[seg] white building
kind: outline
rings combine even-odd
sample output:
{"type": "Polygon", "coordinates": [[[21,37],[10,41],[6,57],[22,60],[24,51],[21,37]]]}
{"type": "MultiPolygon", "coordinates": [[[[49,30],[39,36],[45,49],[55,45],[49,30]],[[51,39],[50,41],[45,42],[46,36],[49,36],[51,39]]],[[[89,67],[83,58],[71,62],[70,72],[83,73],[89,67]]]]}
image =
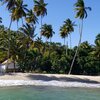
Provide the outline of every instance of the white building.
{"type": "MultiPolygon", "coordinates": [[[[13,72],[14,68],[14,64],[13,61],[9,61],[8,60],[4,61],[4,62],[0,64],[0,73],[5,73],[7,68],[8,65],[8,70],[12,70],[13,72]]],[[[19,66],[15,65],[15,68],[18,69],[18,67],[19,66]]]]}

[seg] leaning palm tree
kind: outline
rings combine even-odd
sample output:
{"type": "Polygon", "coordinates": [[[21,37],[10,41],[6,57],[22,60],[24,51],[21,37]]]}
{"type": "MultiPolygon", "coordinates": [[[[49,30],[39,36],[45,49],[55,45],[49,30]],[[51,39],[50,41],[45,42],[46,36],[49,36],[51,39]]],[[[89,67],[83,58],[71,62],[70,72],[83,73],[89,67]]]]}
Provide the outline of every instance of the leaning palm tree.
{"type": "Polygon", "coordinates": [[[53,31],[52,26],[53,25],[49,25],[45,24],[43,25],[42,26],[41,31],[41,35],[45,37],[47,38],[45,39],[49,39],[50,37],[50,41],[52,37],[55,32],[53,31]]]}
{"type": "Polygon", "coordinates": [[[70,49],[71,47],[71,33],[74,32],[74,26],[76,26],[75,22],[73,22],[69,19],[65,19],[67,20],[65,21],[64,22],[68,30],[68,32],[70,36],[70,49]]]}
{"type": "MultiPolygon", "coordinates": [[[[37,0],[39,1],[35,0],[34,1],[35,5],[34,6],[34,12],[35,12],[37,16],[41,16],[41,29],[42,27],[42,19],[46,14],[47,16],[47,8],[46,10],[47,3],[44,2],[44,0],[37,0]]],[[[41,35],[40,33],[40,37],[41,39],[41,35]]]]}
{"type": "Polygon", "coordinates": [[[85,0],[78,0],[75,4],[76,9],[75,7],[76,13],[76,18],[82,19],[81,20],[81,29],[79,29],[80,31],[80,37],[77,49],[76,50],[75,54],[72,61],[70,69],[68,74],[70,74],[72,70],[73,65],[78,52],[79,47],[81,43],[82,36],[83,30],[83,20],[87,18],[87,11],[85,10],[91,10],[91,8],[90,7],[86,7],[84,1],[85,0]]]}

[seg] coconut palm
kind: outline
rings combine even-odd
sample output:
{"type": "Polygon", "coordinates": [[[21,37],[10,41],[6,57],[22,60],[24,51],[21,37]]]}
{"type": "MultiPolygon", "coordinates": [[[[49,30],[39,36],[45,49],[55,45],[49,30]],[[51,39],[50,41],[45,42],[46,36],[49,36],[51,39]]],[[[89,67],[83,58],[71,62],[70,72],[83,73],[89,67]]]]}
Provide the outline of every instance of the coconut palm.
{"type": "Polygon", "coordinates": [[[0,1],[3,2],[4,5],[5,3],[8,10],[11,10],[15,5],[16,0],[2,0],[0,1]]]}
{"type": "Polygon", "coordinates": [[[97,58],[100,59],[100,32],[96,37],[95,44],[96,44],[95,48],[95,52],[94,53],[97,58]]]}
{"type": "Polygon", "coordinates": [[[19,31],[23,33],[23,34],[27,36],[32,40],[33,40],[33,38],[37,35],[34,34],[35,30],[36,27],[34,27],[26,23],[26,25],[22,25],[24,26],[20,28],[19,31]]]}
{"type": "Polygon", "coordinates": [[[30,46],[30,44],[32,44],[34,40],[34,37],[37,35],[34,34],[35,30],[35,26],[34,28],[32,25],[25,23],[27,24],[22,26],[24,27],[19,28],[19,31],[25,35],[27,37],[25,39],[27,48],[31,47],[30,46]]]}
{"type": "Polygon", "coordinates": [[[36,16],[32,10],[29,10],[26,16],[26,22],[29,23],[35,24],[39,21],[38,20],[36,16]]]}
{"type": "MultiPolygon", "coordinates": [[[[35,5],[34,6],[34,12],[35,12],[37,16],[41,16],[41,29],[42,27],[42,19],[46,14],[47,16],[47,8],[46,10],[47,3],[44,3],[44,0],[37,0],[39,1],[35,0],[34,1],[35,5]]],[[[40,37],[41,39],[41,34],[40,37]]]]}
{"type": "Polygon", "coordinates": [[[53,31],[52,26],[53,25],[50,25],[44,24],[41,29],[41,35],[45,37],[47,38],[45,39],[49,39],[50,37],[50,41],[52,37],[55,32],[53,31]]]}
{"type": "MultiPolygon", "coordinates": [[[[69,31],[66,25],[65,24],[61,27],[60,28],[60,35],[64,40],[64,45],[65,47],[66,38],[68,38],[69,31]]],[[[66,45],[66,56],[67,54],[68,42],[66,45]]]]}
{"type": "MultiPolygon", "coordinates": [[[[10,30],[12,23],[12,21],[18,20],[17,21],[18,24],[19,19],[26,15],[24,10],[28,10],[26,8],[26,6],[28,6],[23,4],[23,0],[2,0],[3,3],[8,5],[6,5],[6,6],[9,11],[11,14],[11,19],[9,27],[9,29],[8,34],[9,32],[8,37],[10,40],[10,30]]],[[[9,56],[10,54],[9,55],[10,51],[10,42],[8,42],[9,46],[8,47],[8,58],[9,60],[9,56]]]]}
{"type": "MultiPolygon", "coordinates": [[[[11,12],[11,11],[15,6],[15,1],[17,0],[2,0],[0,1],[4,3],[2,4],[6,4],[6,6],[9,12],[11,12]]],[[[8,54],[7,55],[9,60],[10,54],[10,39],[9,41],[10,37],[10,30],[12,22],[12,17],[11,19],[8,30],[8,54]]],[[[8,61],[7,63],[7,70],[8,68],[8,61]]]]}
{"type": "MultiPolygon", "coordinates": [[[[16,0],[2,0],[0,1],[4,4],[6,4],[6,8],[7,8],[10,13],[11,11],[15,6],[15,4],[16,0]]],[[[12,21],[12,18],[10,22],[9,29],[10,29],[12,21]]]]}
{"type": "MultiPolygon", "coordinates": [[[[23,0],[16,0],[16,3],[14,7],[13,8],[12,10],[11,8],[11,14],[12,12],[11,17],[12,21],[16,21],[15,20],[18,22],[20,18],[25,17],[26,17],[26,11],[28,11],[27,7],[26,9],[27,5],[25,4],[23,4],[23,0]]],[[[23,24],[23,23],[22,22],[22,24],[23,24]]]]}
{"type": "Polygon", "coordinates": [[[69,19],[65,19],[67,20],[65,21],[64,22],[68,30],[68,32],[70,36],[70,49],[71,47],[71,32],[74,32],[74,26],[76,26],[75,22],[73,22],[69,19]]]}
{"type": "Polygon", "coordinates": [[[67,38],[69,33],[67,28],[66,25],[62,25],[64,26],[60,27],[60,35],[64,40],[64,46],[65,44],[66,38],[66,36],[67,38]]]}
{"type": "Polygon", "coordinates": [[[77,48],[74,56],[72,61],[70,69],[68,74],[70,74],[72,70],[73,65],[78,52],[79,47],[81,43],[82,36],[83,30],[83,20],[87,18],[87,11],[85,10],[91,10],[91,8],[90,7],[86,7],[84,1],[85,0],[78,0],[75,4],[76,9],[75,7],[76,13],[76,18],[82,19],[81,20],[81,29],[79,29],[80,31],[80,37],[78,45],[78,48],[77,48]]]}

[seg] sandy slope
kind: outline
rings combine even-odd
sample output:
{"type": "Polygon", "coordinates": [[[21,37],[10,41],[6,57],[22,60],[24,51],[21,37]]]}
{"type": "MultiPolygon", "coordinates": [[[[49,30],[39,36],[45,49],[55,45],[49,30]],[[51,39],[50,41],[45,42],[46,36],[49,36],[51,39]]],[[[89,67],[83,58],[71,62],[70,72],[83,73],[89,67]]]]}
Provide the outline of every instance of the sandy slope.
{"type": "Polygon", "coordinates": [[[41,85],[50,86],[54,86],[69,87],[93,87],[97,88],[96,87],[100,88],[100,76],[91,76],[75,75],[66,75],[58,74],[60,75],[56,74],[40,74],[24,73],[9,73],[11,74],[0,75],[0,86],[10,86],[15,85],[13,86],[18,85],[41,85]]]}

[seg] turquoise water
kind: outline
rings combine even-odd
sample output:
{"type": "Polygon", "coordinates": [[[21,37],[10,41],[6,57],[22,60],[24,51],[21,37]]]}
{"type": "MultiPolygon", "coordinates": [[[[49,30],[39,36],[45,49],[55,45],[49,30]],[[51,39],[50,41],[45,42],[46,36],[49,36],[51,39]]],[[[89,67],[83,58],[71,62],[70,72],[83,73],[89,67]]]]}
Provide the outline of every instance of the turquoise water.
{"type": "Polygon", "coordinates": [[[0,100],[100,100],[100,89],[93,89],[77,88],[68,88],[52,87],[44,87],[38,86],[40,87],[34,87],[30,86],[26,87],[22,86],[24,87],[8,87],[0,88],[0,100]]]}

